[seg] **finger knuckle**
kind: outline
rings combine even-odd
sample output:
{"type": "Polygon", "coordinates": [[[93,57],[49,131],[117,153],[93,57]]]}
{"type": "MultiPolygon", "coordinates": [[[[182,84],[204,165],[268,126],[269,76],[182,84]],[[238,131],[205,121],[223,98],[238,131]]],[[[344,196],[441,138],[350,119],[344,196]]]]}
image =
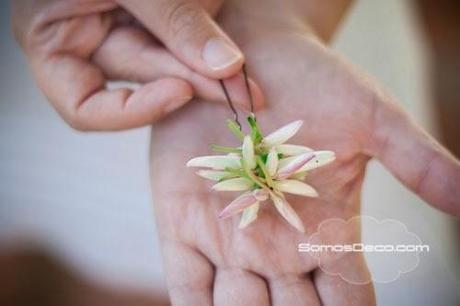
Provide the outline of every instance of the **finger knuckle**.
{"type": "Polygon", "coordinates": [[[201,21],[203,12],[195,7],[197,6],[193,2],[187,1],[177,1],[171,4],[166,15],[165,14],[167,30],[172,37],[181,37],[185,35],[191,31],[189,30],[197,31],[201,21]]]}
{"type": "Polygon", "coordinates": [[[40,49],[40,47],[49,37],[53,37],[56,33],[56,27],[48,12],[48,6],[44,5],[30,4],[30,8],[26,9],[23,7],[27,4],[23,0],[22,3],[17,4],[13,4],[12,11],[11,25],[13,36],[19,44],[25,51],[29,51],[37,49],[40,49]]]}
{"type": "Polygon", "coordinates": [[[71,128],[78,131],[82,132],[86,132],[90,131],[89,127],[84,120],[82,120],[81,116],[78,115],[78,112],[74,111],[76,112],[70,112],[62,117],[64,118],[64,119],[71,128]]]}

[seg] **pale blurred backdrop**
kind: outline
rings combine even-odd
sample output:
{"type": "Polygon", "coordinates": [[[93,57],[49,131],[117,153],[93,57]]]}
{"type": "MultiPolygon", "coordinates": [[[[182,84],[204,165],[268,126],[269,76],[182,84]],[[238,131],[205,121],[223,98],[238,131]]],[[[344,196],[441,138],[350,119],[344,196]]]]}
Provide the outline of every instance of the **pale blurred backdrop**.
{"type": "MultiPolygon", "coordinates": [[[[148,295],[154,292],[164,292],[160,252],[154,223],[149,186],[148,164],[149,128],[117,133],[97,133],[83,134],[72,130],[59,118],[33,83],[24,58],[10,33],[8,4],[2,0],[0,22],[1,39],[0,44],[1,89],[0,116],[0,248],[11,248],[17,245],[33,244],[44,247],[78,275],[96,284],[109,288],[128,290],[148,295]]],[[[403,104],[416,120],[437,136],[437,129],[430,103],[428,48],[411,1],[397,0],[357,0],[333,45],[338,51],[382,82],[403,104]]],[[[363,193],[363,213],[380,219],[391,218],[399,220],[431,247],[430,252],[422,255],[417,269],[388,284],[375,284],[379,305],[404,305],[408,306],[459,305],[459,242],[454,220],[432,209],[404,188],[379,164],[371,161],[363,193]]],[[[386,269],[384,262],[372,269],[386,269]]]]}

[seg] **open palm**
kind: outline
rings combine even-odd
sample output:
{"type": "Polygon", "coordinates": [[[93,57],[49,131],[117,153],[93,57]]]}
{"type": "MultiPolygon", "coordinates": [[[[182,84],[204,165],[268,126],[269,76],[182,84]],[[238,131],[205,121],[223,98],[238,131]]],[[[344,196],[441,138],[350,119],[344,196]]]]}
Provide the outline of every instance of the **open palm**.
{"type": "MultiPolygon", "coordinates": [[[[209,144],[236,145],[235,140],[225,127],[224,120],[230,116],[230,111],[219,106],[198,101],[187,106],[154,127],[152,142],[152,172],[157,221],[162,243],[168,284],[173,305],[321,305],[371,305],[374,300],[372,285],[353,285],[336,276],[330,276],[319,269],[316,260],[297,251],[298,243],[307,241],[322,221],[332,218],[348,219],[359,214],[361,187],[367,162],[372,156],[376,156],[404,183],[425,199],[444,211],[459,215],[459,192],[455,188],[460,179],[460,164],[412,122],[406,116],[372,81],[343,60],[305,31],[285,29],[281,31],[241,31],[240,26],[226,21],[224,12],[222,20],[229,33],[245,50],[250,72],[263,88],[268,106],[257,114],[262,130],[267,133],[286,123],[300,119],[304,121],[304,125],[292,142],[321,150],[333,150],[338,158],[331,165],[311,171],[306,181],[317,189],[319,198],[287,197],[305,225],[306,234],[296,231],[279,215],[269,201],[264,203],[256,221],[243,230],[238,229],[239,217],[218,221],[217,215],[236,195],[232,193],[227,194],[210,191],[210,184],[185,167],[187,160],[197,155],[209,155],[209,144]]],[[[345,265],[355,273],[364,275],[368,273],[361,256],[350,255],[330,264],[345,265]]],[[[340,234],[343,239],[359,240],[359,227],[340,234]]],[[[260,100],[260,94],[256,92],[256,101],[260,100]]]]}

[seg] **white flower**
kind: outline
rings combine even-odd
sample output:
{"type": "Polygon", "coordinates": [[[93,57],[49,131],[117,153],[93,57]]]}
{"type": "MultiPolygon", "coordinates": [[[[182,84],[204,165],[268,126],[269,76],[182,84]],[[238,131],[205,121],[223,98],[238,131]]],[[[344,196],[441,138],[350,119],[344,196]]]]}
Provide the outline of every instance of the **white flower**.
{"type": "Polygon", "coordinates": [[[244,161],[250,169],[252,169],[256,168],[256,162],[254,154],[254,147],[253,142],[250,136],[246,135],[243,142],[242,149],[242,157],[244,161]]]}
{"type": "Polygon", "coordinates": [[[215,181],[219,181],[229,176],[229,174],[228,173],[224,171],[214,170],[200,170],[196,172],[196,174],[204,178],[215,181]]]}
{"type": "Polygon", "coordinates": [[[237,156],[227,155],[225,156],[207,156],[197,157],[192,159],[187,162],[187,167],[206,167],[218,170],[222,170],[228,168],[236,168],[236,169],[241,167],[240,158],[237,156]]]}
{"type": "Polygon", "coordinates": [[[217,182],[212,188],[218,191],[245,191],[222,210],[218,217],[223,219],[242,212],[239,228],[244,228],[255,220],[261,203],[270,198],[279,213],[294,227],[301,232],[305,231],[302,221],[284,197],[284,192],[307,197],[317,197],[318,193],[313,187],[301,181],[309,171],[332,162],[336,158],[333,151],[315,151],[307,147],[284,143],[289,139],[299,130],[303,122],[299,120],[284,126],[265,137],[263,137],[257,124],[253,117],[249,117],[248,121],[251,128],[251,135],[243,135],[240,130],[236,130],[236,124],[230,121],[228,125],[231,131],[243,142],[241,147],[230,147],[214,146],[214,150],[227,153],[226,155],[217,155],[192,158],[187,164],[188,167],[194,167],[211,168],[207,170],[200,170],[196,173],[203,177],[217,182]]]}
{"type": "Polygon", "coordinates": [[[266,166],[268,172],[272,177],[276,174],[278,167],[279,162],[278,153],[277,151],[272,149],[269,153],[267,157],[266,166]]]}
{"type": "Polygon", "coordinates": [[[284,192],[303,196],[312,197],[316,197],[319,195],[318,194],[314,188],[307,184],[301,181],[294,179],[284,179],[286,180],[275,181],[275,185],[276,189],[282,192],[284,192]]]}
{"type": "Polygon", "coordinates": [[[298,130],[299,130],[303,123],[303,121],[299,120],[298,120],[284,126],[268,135],[268,136],[264,137],[263,141],[263,145],[266,146],[271,147],[282,144],[296,134],[298,130]]]}
{"type": "Polygon", "coordinates": [[[249,190],[254,184],[251,180],[243,177],[239,177],[237,178],[233,178],[226,180],[224,180],[212,186],[212,189],[219,191],[242,191],[249,190]]]}
{"type": "Polygon", "coordinates": [[[275,147],[277,152],[286,156],[290,156],[297,155],[310,152],[312,152],[314,151],[310,148],[304,146],[288,144],[282,144],[275,147]]]}
{"type": "Polygon", "coordinates": [[[301,169],[306,163],[315,157],[314,153],[313,152],[310,152],[302,154],[295,156],[294,156],[288,159],[284,159],[288,162],[283,162],[279,163],[277,171],[275,175],[277,179],[282,179],[286,178],[290,176],[301,169]]]}
{"type": "Polygon", "coordinates": [[[305,232],[305,229],[303,224],[301,220],[297,214],[287,201],[282,197],[271,194],[271,197],[276,208],[281,215],[293,226],[298,230],[303,233],[305,232]]]}
{"type": "Polygon", "coordinates": [[[308,171],[322,166],[326,165],[335,160],[335,153],[331,151],[318,151],[314,152],[314,158],[313,158],[299,169],[298,172],[308,171]]]}

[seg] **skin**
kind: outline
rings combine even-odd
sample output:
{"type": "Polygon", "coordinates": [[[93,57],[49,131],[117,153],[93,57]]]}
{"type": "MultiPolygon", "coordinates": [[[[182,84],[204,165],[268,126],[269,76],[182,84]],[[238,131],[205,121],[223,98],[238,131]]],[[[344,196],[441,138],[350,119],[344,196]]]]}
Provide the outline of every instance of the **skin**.
{"type": "MultiPolygon", "coordinates": [[[[336,152],[337,160],[328,166],[313,171],[306,181],[317,189],[320,196],[314,199],[291,196],[288,200],[304,222],[307,230],[305,234],[299,233],[282,219],[269,202],[265,202],[256,221],[244,230],[238,229],[239,216],[219,222],[216,215],[237,195],[233,193],[220,193],[209,191],[210,184],[185,167],[186,161],[195,156],[210,154],[209,144],[236,145],[236,141],[225,128],[224,120],[232,115],[230,111],[213,104],[196,102],[188,105],[154,126],[152,136],[151,165],[152,184],[157,222],[161,241],[168,287],[173,305],[375,305],[375,298],[372,283],[359,285],[348,283],[338,276],[330,276],[318,268],[318,262],[311,257],[297,252],[297,244],[308,240],[321,222],[330,218],[348,219],[360,214],[360,195],[367,162],[373,157],[377,158],[405,185],[435,207],[456,216],[460,215],[460,193],[457,187],[460,182],[460,165],[458,161],[411,120],[389,95],[380,88],[378,84],[327,47],[321,38],[327,38],[309,24],[302,9],[280,10],[273,6],[275,2],[269,1],[254,11],[254,1],[228,1],[221,12],[218,21],[243,50],[251,73],[261,86],[266,98],[266,108],[256,114],[264,132],[269,132],[282,125],[298,119],[306,123],[291,142],[336,152]]],[[[363,278],[369,277],[365,262],[357,254],[338,258],[329,258],[324,264],[358,275],[363,278]]],[[[319,242],[342,241],[359,241],[359,227],[352,227],[339,235],[332,229],[321,236],[319,242]]]]}
{"type": "MultiPolygon", "coordinates": [[[[454,158],[413,123],[377,84],[329,49],[324,42],[330,38],[349,1],[263,1],[228,1],[218,15],[218,21],[245,53],[250,72],[261,85],[268,103],[264,110],[257,113],[263,129],[268,132],[295,119],[302,119],[307,123],[292,142],[337,152],[337,161],[312,173],[308,180],[320,193],[319,199],[287,198],[307,226],[306,234],[299,234],[285,222],[267,201],[255,223],[243,231],[237,229],[238,218],[217,222],[217,214],[235,195],[210,193],[209,184],[184,168],[186,161],[194,156],[209,154],[208,143],[235,144],[222,122],[230,115],[228,109],[200,101],[208,100],[224,102],[222,91],[213,77],[230,77],[225,81],[235,102],[247,106],[247,97],[240,75],[234,75],[239,65],[220,75],[211,75],[181,54],[181,44],[168,41],[161,33],[190,33],[185,30],[166,32],[151,23],[157,10],[150,9],[156,2],[129,1],[33,1],[15,1],[13,21],[16,36],[24,49],[38,84],[56,109],[71,126],[80,130],[112,130],[129,128],[151,123],[182,106],[193,95],[200,98],[155,126],[152,141],[152,184],[170,294],[174,305],[269,305],[323,304],[328,305],[372,305],[374,301],[372,285],[353,285],[321,271],[313,258],[299,254],[296,250],[298,242],[305,242],[323,220],[333,217],[346,218],[359,214],[359,197],[367,160],[376,156],[406,185],[436,207],[459,216],[459,164],[454,158]],[[106,80],[137,81],[144,86],[134,91],[127,89],[105,90],[106,80]]],[[[349,271],[366,278],[368,273],[362,258],[350,256],[326,261],[330,267],[344,265],[349,271]]],[[[349,241],[359,241],[359,228],[352,228],[337,238],[349,241]]],[[[261,107],[264,100],[258,86],[251,84],[256,106],[261,107]]],[[[211,15],[216,12],[221,2],[203,1],[203,6],[211,15]]],[[[183,29],[179,22],[190,20],[173,14],[159,16],[176,16],[177,29],[183,29]]],[[[338,235],[331,230],[320,239],[329,241],[338,235]]]]}
{"type": "MultiPolygon", "coordinates": [[[[49,0],[38,1],[28,0],[13,1],[12,25],[15,36],[24,51],[37,84],[55,109],[70,126],[80,131],[121,130],[150,124],[185,104],[195,97],[216,101],[225,102],[223,93],[214,79],[227,77],[229,89],[235,92],[235,101],[241,105],[246,97],[238,74],[245,58],[218,70],[211,70],[205,65],[200,53],[207,40],[218,37],[235,45],[212,19],[222,4],[220,0],[166,0],[144,1],[77,0],[73,1],[49,0]],[[136,82],[142,85],[135,89],[121,87],[114,89],[106,89],[107,81],[120,80],[136,82]]],[[[251,82],[254,91],[260,90],[251,82]]]]}

